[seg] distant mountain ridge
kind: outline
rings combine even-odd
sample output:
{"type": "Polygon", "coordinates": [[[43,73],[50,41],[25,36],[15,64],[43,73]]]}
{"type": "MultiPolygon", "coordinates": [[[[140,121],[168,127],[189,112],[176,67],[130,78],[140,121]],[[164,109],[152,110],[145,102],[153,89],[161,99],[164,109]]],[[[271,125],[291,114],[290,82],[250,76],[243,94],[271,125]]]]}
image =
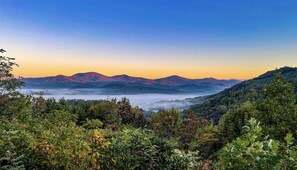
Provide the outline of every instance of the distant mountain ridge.
{"type": "Polygon", "coordinates": [[[77,73],[71,76],[60,75],[54,76],[43,77],[31,78],[24,78],[21,80],[28,81],[33,81],[45,83],[66,83],[75,82],[80,83],[101,82],[117,82],[136,83],[140,83],[150,85],[156,84],[174,86],[187,84],[206,83],[213,83],[222,84],[229,83],[234,84],[240,82],[240,81],[235,79],[225,80],[221,80],[213,78],[191,79],[182,77],[175,75],[163,78],[155,79],[150,79],[139,77],[135,77],[123,74],[124,75],[108,76],[94,72],[88,72],[84,73],[77,73]]]}
{"type": "Polygon", "coordinates": [[[25,82],[26,88],[39,88],[43,89],[52,88],[93,88],[103,89],[105,94],[118,93],[161,93],[213,93],[218,92],[222,90],[240,82],[239,80],[220,80],[212,78],[195,79],[191,79],[182,77],[175,75],[163,78],[155,79],[150,79],[139,77],[133,77],[125,74],[121,75],[109,76],[94,72],[88,72],[84,73],[78,73],[71,76],[67,76],[61,75],[45,77],[33,78],[26,78],[20,79],[25,82]]]}

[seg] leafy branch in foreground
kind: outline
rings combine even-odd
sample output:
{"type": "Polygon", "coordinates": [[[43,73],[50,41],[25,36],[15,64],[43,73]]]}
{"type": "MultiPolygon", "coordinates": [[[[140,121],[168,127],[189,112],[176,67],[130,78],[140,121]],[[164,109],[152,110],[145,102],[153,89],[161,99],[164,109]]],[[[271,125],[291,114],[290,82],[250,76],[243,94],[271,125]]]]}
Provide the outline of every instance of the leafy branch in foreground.
{"type": "Polygon", "coordinates": [[[297,157],[296,147],[293,146],[293,139],[292,134],[289,134],[285,137],[286,145],[281,145],[281,142],[271,139],[267,136],[263,137],[262,129],[260,126],[260,122],[253,118],[251,118],[248,123],[248,125],[243,127],[245,131],[245,134],[228,144],[223,148],[221,150],[219,154],[219,162],[213,167],[216,169],[229,169],[246,170],[263,169],[263,170],[296,169],[297,165],[296,161],[297,157]],[[285,150],[285,152],[282,151],[285,150]]]}
{"type": "MultiPolygon", "coordinates": [[[[4,56],[0,56],[0,93],[1,95],[6,94],[11,94],[18,88],[24,85],[24,83],[20,81],[16,78],[14,76],[12,73],[14,67],[19,65],[15,62],[15,58],[12,58],[4,56]]],[[[2,53],[6,52],[5,50],[1,49],[0,48],[0,53],[2,53]]]]}

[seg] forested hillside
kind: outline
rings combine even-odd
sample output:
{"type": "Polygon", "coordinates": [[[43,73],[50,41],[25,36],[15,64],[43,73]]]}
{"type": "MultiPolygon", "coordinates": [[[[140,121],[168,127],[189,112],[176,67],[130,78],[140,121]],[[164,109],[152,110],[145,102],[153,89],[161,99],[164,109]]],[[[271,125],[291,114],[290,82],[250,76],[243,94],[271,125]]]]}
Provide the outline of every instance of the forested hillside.
{"type": "MultiPolygon", "coordinates": [[[[13,67],[17,66],[13,58],[0,56],[0,169],[114,169],[176,169],[181,170],[196,169],[235,170],[233,169],[262,170],[280,169],[285,170],[297,169],[297,147],[296,143],[297,131],[297,108],[295,90],[294,86],[280,73],[274,75],[271,81],[262,88],[261,97],[249,102],[238,103],[227,111],[216,126],[212,122],[197,116],[194,111],[186,111],[183,116],[180,111],[172,109],[160,111],[147,118],[140,108],[130,106],[129,100],[124,98],[120,101],[110,100],[87,101],[81,100],[63,100],[45,99],[41,96],[37,97],[23,95],[16,90],[24,85],[12,73],[13,67]]],[[[291,71],[281,73],[284,75],[293,75],[291,71]]],[[[280,70],[293,70],[290,68],[284,68],[280,70]]],[[[243,84],[248,84],[249,80],[243,84]]],[[[243,89],[249,86],[245,85],[243,89]]],[[[237,96],[241,96],[235,92],[237,96]]]]}
{"type": "Polygon", "coordinates": [[[194,105],[189,109],[199,114],[198,115],[208,119],[212,119],[217,123],[221,116],[231,109],[237,108],[239,106],[243,103],[248,101],[253,102],[262,98],[263,98],[263,88],[265,84],[271,83],[275,74],[280,73],[286,78],[286,80],[293,84],[297,93],[297,68],[285,67],[268,72],[253,79],[244,81],[215,95],[208,96],[206,101],[200,104],[194,105]]]}

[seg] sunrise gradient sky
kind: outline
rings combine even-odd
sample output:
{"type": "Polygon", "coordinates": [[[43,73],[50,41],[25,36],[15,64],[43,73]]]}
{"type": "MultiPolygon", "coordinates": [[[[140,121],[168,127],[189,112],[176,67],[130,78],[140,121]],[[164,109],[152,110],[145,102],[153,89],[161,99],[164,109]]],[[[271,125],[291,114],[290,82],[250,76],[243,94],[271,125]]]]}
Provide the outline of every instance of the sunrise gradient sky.
{"type": "Polygon", "coordinates": [[[297,66],[297,0],[159,0],[32,0],[0,0],[0,48],[7,50],[6,56],[14,56],[21,67],[14,70],[17,76],[32,77],[47,76],[60,74],[69,75],[79,72],[95,71],[107,75],[127,74],[133,76],[140,76],[150,78],[158,78],[173,75],[178,75],[190,78],[196,78],[211,77],[227,79],[232,78],[244,79],[251,78],[270,70],[285,66],[297,66]]]}

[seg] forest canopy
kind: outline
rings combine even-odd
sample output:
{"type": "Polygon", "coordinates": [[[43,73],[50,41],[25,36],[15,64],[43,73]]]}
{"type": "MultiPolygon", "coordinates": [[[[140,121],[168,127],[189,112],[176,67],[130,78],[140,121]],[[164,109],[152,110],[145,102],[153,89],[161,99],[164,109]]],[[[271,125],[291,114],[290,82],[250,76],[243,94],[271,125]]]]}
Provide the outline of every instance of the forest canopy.
{"type": "MultiPolygon", "coordinates": [[[[19,93],[18,88],[22,87],[23,83],[11,73],[16,65],[15,59],[0,55],[0,64],[0,169],[268,169],[297,169],[297,149],[296,140],[297,118],[296,87],[279,72],[273,75],[273,80],[269,82],[260,90],[261,95],[252,90],[235,92],[233,88],[219,94],[220,100],[212,98],[199,108],[207,106],[216,101],[231,101],[223,98],[225,93],[227,98],[232,93],[234,98],[239,97],[235,105],[218,106],[225,111],[217,122],[206,119],[198,113],[189,110],[183,112],[175,109],[161,110],[147,117],[140,108],[131,106],[129,100],[125,98],[118,100],[95,100],[91,101],[79,100],[56,100],[52,98],[46,99],[42,96],[29,96],[19,93]],[[248,100],[240,100],[244,98],[248,100]]],[[[237,85],[235,89],[246,88],[246,81],[241,85],[237,85]]],[[[3,55],[5,50],[0,50],[3,55]]],[[[248,82],[250,87],[252,82],[248,82]]]]}

